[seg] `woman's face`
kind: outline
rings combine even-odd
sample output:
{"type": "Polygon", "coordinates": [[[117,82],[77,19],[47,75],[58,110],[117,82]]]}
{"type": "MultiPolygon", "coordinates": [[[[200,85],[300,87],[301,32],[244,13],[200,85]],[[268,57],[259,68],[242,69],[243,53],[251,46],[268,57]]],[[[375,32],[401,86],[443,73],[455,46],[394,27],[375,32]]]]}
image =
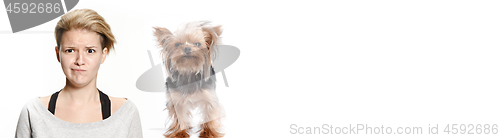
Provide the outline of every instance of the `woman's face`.
{"type": "Polygon", "coordinates": [[[61,64],[63,71],[66,76],[67,80],[73,85],[77,87],[82,87],[95,82],[100,65],[104,62],[107,52],[108,52],[106,48],[105,49],[101,49],[100,36],[98,33],[84,29],[73,29],[63,33],[60,44],[60,49],[58,49],[56,45],[56,51],[58,60],[61,64]]]}

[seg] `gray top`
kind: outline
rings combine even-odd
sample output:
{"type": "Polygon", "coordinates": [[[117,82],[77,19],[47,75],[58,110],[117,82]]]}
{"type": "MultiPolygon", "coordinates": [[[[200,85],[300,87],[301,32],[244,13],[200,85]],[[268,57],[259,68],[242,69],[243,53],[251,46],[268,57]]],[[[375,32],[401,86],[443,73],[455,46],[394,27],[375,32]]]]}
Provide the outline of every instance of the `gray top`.
{"type": "Polygon", "coordinates": [[[23,108],[21,112],[17,126],[15,138],[46,138],[50,137],[55,138],[69,138],[67,137],[76,138],[142,138],[142,132],[141,123],[138,111],[135,105],[128,99],[116,112],[106,119],[97,122],[87,123],[71,123],[60,119],[50,113],[38,98],[29,101],[23,108]]]}

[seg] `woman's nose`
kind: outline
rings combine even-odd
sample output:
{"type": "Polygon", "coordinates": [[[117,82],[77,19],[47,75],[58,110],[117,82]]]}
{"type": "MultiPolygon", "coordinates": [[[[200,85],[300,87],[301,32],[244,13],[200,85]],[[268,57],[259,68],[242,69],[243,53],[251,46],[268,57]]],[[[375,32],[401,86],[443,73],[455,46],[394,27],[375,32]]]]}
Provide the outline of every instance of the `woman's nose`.
{"type": "Polygon", "coordinates": [[[74,63],[75,65],[80,66],[84,65],[85,64],[84,59],[83,55],[84,57],[84,52],[78,52],[77,57],[74,63]]]}

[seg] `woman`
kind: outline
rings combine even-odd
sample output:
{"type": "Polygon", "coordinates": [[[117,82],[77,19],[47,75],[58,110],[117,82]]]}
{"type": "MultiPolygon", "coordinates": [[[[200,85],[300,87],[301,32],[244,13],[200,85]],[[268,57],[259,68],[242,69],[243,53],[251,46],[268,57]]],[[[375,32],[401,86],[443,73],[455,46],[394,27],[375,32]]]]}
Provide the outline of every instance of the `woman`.
{"type": "Polygon", "coordinates": [[[60,63],[63,71],[66,77],[66,85],[59,91],[49,96],[37,98],[27,103],[21,112],[16,131],[16,137],[97,137],[111,137],[115,138],[130,137],[142,137],[142,129],[138,111],[134,104],[129,100],[122,98],[109,97],[96,87],[96,83],[97,75],[100,65],[104,62],[109,51],[113,49],[115,40],[109,26],[102,17],[93,10],[85,9],[72,11],[62,16],[55,29],[55,36],[57,44],[55,48],[57,59],[60,63]]]}

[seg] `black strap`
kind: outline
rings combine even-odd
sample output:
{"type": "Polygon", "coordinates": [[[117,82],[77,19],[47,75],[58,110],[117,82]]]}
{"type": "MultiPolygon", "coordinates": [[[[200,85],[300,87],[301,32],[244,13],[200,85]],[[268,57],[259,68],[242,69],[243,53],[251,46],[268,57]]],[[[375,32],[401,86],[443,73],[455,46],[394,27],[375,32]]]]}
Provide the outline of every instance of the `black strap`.
{"type": "Polygon", "coordinates": [[[98,90],[100,94],[101,109],[103,120],[108,118],[111,114],[111,104],[110,100],[108,96],[98,89],[98,90]]]}
{"type": "Polygon", "coordinates": [[[55,109],[56,103],[58,96],[58,95],[60,91],[57,92],[54,93],[54,95],[53,93],[50,99],[49,104],[48,110],[53,114],[55,114],[55,109]]]}
{"type": "MultiPolygon", "coordinates": [[[[101,105],[101,109],[103,120],[108,118],[111,114],[111,102],[108,96],[98,89],[99,93],[100,101],[101,105]]],[[[53,114],[55,114],[56,100],[57,102],[58,95],[60,91],[53,93],[50,99],[49,104],[48,110],[53,114]]]]}

